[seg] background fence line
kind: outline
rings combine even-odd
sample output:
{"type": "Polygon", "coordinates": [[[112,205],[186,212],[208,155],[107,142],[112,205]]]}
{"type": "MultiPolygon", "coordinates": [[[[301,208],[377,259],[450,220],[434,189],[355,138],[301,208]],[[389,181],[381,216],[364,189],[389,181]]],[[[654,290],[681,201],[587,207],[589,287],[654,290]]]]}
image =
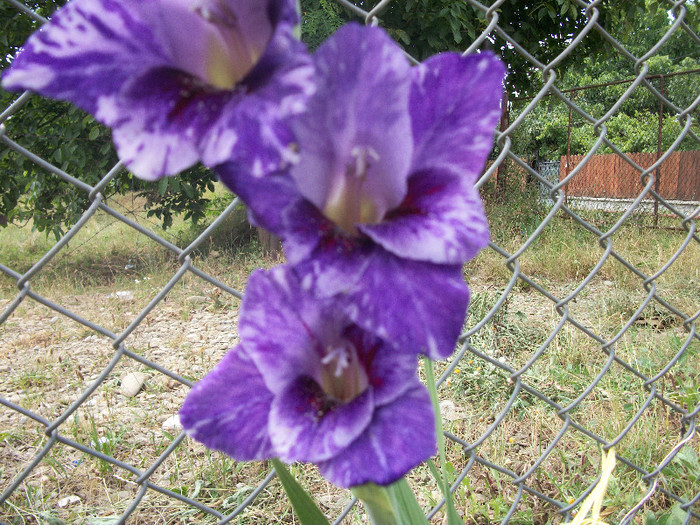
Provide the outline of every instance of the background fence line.
{"type": "MultiPolygon", "coordinates": [[[[497,133],[495,157],[478,183],[490,210],[517,193],[533,214],[501,223],[490,216],[494,238],[484,256],[466,270],[474,293],[468,319],[455,356],[440,369],[439,386],[454,472],[452,487],[467,523],[558,523],[568,520],[600,479],[600,456],[614,446],[617,452],[616,491],[609,494],[609,523],[652,523],[648,510],[675,523],[700,523],[700,465],[697,458],[700,385],[697,363],[700,352],[700,282],[676,272],[698,265],[697,202],[683,208],[676,200],[697,201],[697,153],[676,151],[684,140],[700,142],[693,128],[700,92],[683,108],[654,86],[647,62],[678,33],[700,50],[700,38],[687,22],[685,2],[669,3],[674,20],[662,39],[640,57],[634,56],[601,23],[602,2],[578,0],[586,20],[562,52],[548,58],[532,55],[499,16],[510,0],[499,0],[490,5],[467,0],[470,11],[484,19],[486,27],[462,46],[468,52],[502,41],[531,69],[540,75],[537,94],[516,114],[511,113],[497,133]],[[578,105],[558,77],[558,66],[595,34],[635,68],[636,77],[618,98],[595,116],[578,105]],[[549,97],[568,108],[596,137],[586,155],[570,155],[570,166],[549,173],[517,150],[519,133],[549,97]],[[676,116],[681,127],[663,154],[626,154],[608,138],[608,122],[638,90],[643,90],[676,116]],[[671,255],[651,264],[638,253],[656,253],[660,232],[634,231],[633,216],[649,198],[672,227],[683,232],[672,243],[671,255]],[[551,268],[575,264],[574,259],[591,256],[576,278],[560,284],[538,270],[533,254],[539,254],[545,238],[563,245],[540,257],[554,259],[551,268]],[[629,197],[615,215],[602,218],[567,201],[567,195],[629,197]],[[494,279],[470,279],[480,267],[493,266],[494,279]],[[615,164],[617,186],[597,185],[615,164]],[[624,238],[643,235],[646,241],[629,250],[624,238]],[[671,171],[688,156],[687,168],[671,171]]],[[[130,437],[129,429],[100,423],[102,402],[111,403],[115,426],[126,413],[138,412],[144,426],[154,406],[177,406],[189,386],[216,363],[205,357],[235,345],[235,309],[242,294],[238,285],[199,267],[198,250],[205,249],[238,211],[236,199],[199,235],[180,246],[114,208],[103,195],[124,167],[118,162],[94,186],[25,148],[12,133],[12,118],[24,111],[34,96],[25,92],[0,111],[0,149],[23,158],[87,194],[91,203],[76,223],[28,269],[13,267],[9,254],[0,247],[0,276],[18,290],[0,302],[0,521],[11,523],[131,523],[201,523],[292,522],[288,514],[269,515],[264,510],[282,499],[272,469],[252,472],[253,484],[242,477],[252,468],[194,448],[176,426],[158,421],[152,434],[154,455],[144,463],[140,452],[151,444],[130,437]],[[171,255],[173,271],[163,288],[149,290],[136,300],[117,295],[104,300],[104,314],[83,311],[72,299],[35,291],[33,285],[87,228],[105,215],[171,255]],[[93,346],[94,356],[69,352],[52,366],[84,375],[71,359],[90,371],[56,403],[29,366],[13,358],[33,345],[20,335],[34,323],[71,334],[54,349],[80,339],[93,346]],[[162,334],[151,329],[185,282],[207,287],[208,301],[231,301],[221,320],[196,309],[186,319],[169,321],[167,332],[180,330],[189,350],[202,347],[184,368],[171,362],[162,334]],[[108,503],[86,505],[68,499],[61,486],[86,461],[102,476],[108,503]],[[128,399],[111,394],[118,372],[146,371],[163,388],[128,399]],[[240,482],[223,493],[215,492],[201,474],[186,472],[188,461],[240,482]],[[214,323],[210,332],[187,332],[214,323]]],[[[360,522],[352,496],[324,485],[314,473],[296,471],[321,503],[335,524],[360,522]]],[[[336,0],[366,22],[384,25],[383,15],[396,3],[336,0]]],[[[422,499],[427,515],[439,522],[443,500],[428,487],[422,499]]],[[[433,483],[419,471],[410,483],[419,490],[433,483]]],[[[15,0],[4,0],[27,16],[42,18],[15,0]]],[[[51,359],[40,348],[35,359],[51,359]]],[[[199,304],[196,295],[180,300],[199,304]]]]}
{"type": "MultiPolygon", "coordinates": [[[[641,188],[638,174],[632,165],[627,164],[624,159],[614,154],[595,156],[589,160],[574,180],[566,186],[567,195],[593,197],[626,198],[635,198],[641,188]]],[[[659,175],[654,176],[659,184],[655,190],[667,200],[692,201],[696,203],[700,200],[700,151],[674,151],[659,168],[659,175]]],[[[653,165],[657,159],[656,153],[631,153],[627,156],[637,165],[644,167],[653,165]]],[[[583,155],[573,155],[568,158],[561,157],[561,177],[564,178],[568,172],[575,168],[583,160],[583,155]]]]}

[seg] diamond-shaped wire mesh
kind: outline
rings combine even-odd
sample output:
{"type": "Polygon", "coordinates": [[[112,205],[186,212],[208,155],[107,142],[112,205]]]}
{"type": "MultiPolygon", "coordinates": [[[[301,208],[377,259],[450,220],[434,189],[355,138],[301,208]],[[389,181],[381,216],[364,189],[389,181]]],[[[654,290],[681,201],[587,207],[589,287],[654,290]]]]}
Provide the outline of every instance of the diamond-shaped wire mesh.
{"type": "MultiPolygon", "coordinates": [[[[643,56],[634,56],[598,22],[609,4],[579,1],[587,21],[559,55],[548,59],[528,53],[510,27],[499,25],[499,9],[512,0],[498,0],[490,6],[468,0],[468,9],[486,28],[463,45],[469,53],[489,42],[502,42],[533,72],[534,97],[511,94],[491,162],[479,182],[491,216],[494,242],[465,272],[486,277],[473,278],[471,310],[456,355],[440,368],[439,386],[456,502],[467,523],[556,523],[567,521],[597,484],[603,452],[615,446],[618,462],[603,511],[609,523],[643,523],[645,512],[672,513],[676,523],[700,523],[700,470],[696,424],[700,407],[700,336],[696,330],[700,309],[700,239],[696,231],[700,194],[697,152],[678,151],[682,141],[699,142],[693,128],[700,92],[691,93],[691,104],[679,108],[649,72],[647,63],[673,35],[682,35],[697,52],[700,38],[685,21],[684,2],[673,3],[668,33],[643,56]],[[589,115],[577,101],[583,91],[564,88],[557,67],[592,35],[605,40],[636,72],[601,112],[589,115]],[[665,114],[677,116],[678,132],[659,154],[624,154],[606,127],[630,96],[641,91],[655,98],[665,114]],[[516,153],[518,134],[535,110],[560,103],[570,109],[568,128],[585,128],[597,139],[586,155],[537,160],[516,153]],[[503,223],[493,218],[502,200],[521,193],[523,209],[540,211],[503,223]],[[541,270],[543,266],[555,273],[562,267],[577,267],[576,278],[562,280],[541,270]],[[674,246],[670,256],[658,257],[661,237],[674,246]],[[630,249],[629,237],[640,239],[630,249]],[[612,154],[597,154],[605,146],[612,154]]],[[[129,217],[128,209],[105,202],[104,190],[123,168],[119,163],[94,187],[28,151],[12,134],[9,118],[20,113],[33,95],[24,93],[0,114],[2,148],[20,155],[88,194],[91,204],[78,223],[28,269],[10,267],[0,246],[0,276],[17,284],[16,295],[3,301],[0,317],[0,520],[13,523],[227,523],[294,522],[273,472],[266,464],[240,464],[186,440],[172,419],[192,382],[204,375],[236,340],[235,311],[243,280],[199,269],[195,254],[225,227],[239,205],[236,200],[196,239],[184,247],[129,217]],[[122,223],[135,235],[170,254],[170,261],[154,261],[173,269],[168,285],[87,297],[65,297],[36,292],[31,285],[58,257],[71,257],[76,243],[100,242],[83,238],[89,224],[122,223]],[[151,384],[147,392],[131,398],[118,393],[119,377],[151,384]],[[51,367],[63,381],[47,380],[36,363],[51,367]]],[[[334,523],[363,522],[353,498],[323,481],[312,467],[297,467],[295,472],[334,523]]],[[[420,467],[409,479],[432,522],[441,522],[442,498],[427,469],[420,467]]],[[[384,0],[367,13],[364,2],[336,1],[365,22],[382,24],[381,13],[392,1],[384,0]]],[[[27,16],[41,18],[15,0],[5,0],[27,16]]]]}

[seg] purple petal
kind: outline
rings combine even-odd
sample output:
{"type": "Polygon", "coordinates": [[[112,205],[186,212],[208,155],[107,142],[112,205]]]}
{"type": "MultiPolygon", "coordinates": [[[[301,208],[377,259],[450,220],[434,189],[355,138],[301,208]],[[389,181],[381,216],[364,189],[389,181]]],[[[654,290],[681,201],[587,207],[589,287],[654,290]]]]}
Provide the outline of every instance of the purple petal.
{"type": "Polygon", "coordinates": [[[276,452],[283,461],[307,461],[316,462],[329,459],[346,447],[364,431],[372,419],[373,407],[372,392],[370,388],[347,404],[330,399],[317,383],[309,377],[300,377],[295,381],[290,383],[285,391],[276,396],[272,404],[269,421],[270,437],[276,452]]]}
{"type": "Polygon", "coordinates": [[[268,388],[277,394],[286,389],[288,384],[300,376],[319,377],[321,353],[314,355],[313,351],[318,344],[315,334],[310,330],[301,314],[314,326],[321,314],[315,310],[314,305],[307,302],[301,305],[296,300],[293,293],[297,288],[280,266],[268,273],[258,269],[250,276],[241,308],[239,326],[240,339],[249,347],[253,359],[258,367],[263,373],[264,380],[268,388]]]}
{"type": "MultiPolygon", "coordinates": [[[[290,151],[289,146],[293,139],[285,121],[290,117],[303,112],[306,107],[306,100],[316,89],[313,66],[305,46],[294,38],[291,25],[282,24],[277,27],[276,32],[259,62],[231,96],[231,100],[211,127],[204,138],[202,146],[202,162],[209,166],[213,166],[230,161],[242,163],[253,176],[259,177],[280,169],[296,160],[296,154],[290,151]]],[[[283,0],[288,4],[293,2],[283,0]]]]}
{"type": "Polygon", "coordinates": [[[229,89],[248,74],[263,53],[273,34],[273,27],[267,10],[261,7],[259,0],[161,0],[154,2],[140,2],[134,7],[141,12],[142,18],[163,45],[173,65],[213,86],[229,89]]]}
{"type": "Polygon", "coordinates": [[[154,68],[126,83],[115,103],[102,105],[96,117],[114,129],[114,139],[118,153],[129,169],[143,178],[153,179],[165,174],[174,174],[201,160],[205,165],[213,166],[226,162],[236,163],[252,175],[260,176],[278,169],[294,158],[287,149],[292,137],[282,120],[304,109],[304,101],[314,88],[310,60],[303,46],[281,28],[260,62],[233,90],[215,89],[193,76],[175,69],[154,68]]]}
{"type": "Polygon", "coordinates": [[[52,98],[71,101],[84,110],[95,113],[102,102],[110,100],[117,94],[126,80],[150,68],[167,64],[169,60],[160,43],[156,41],[151,28],[139,18],[138,2],[106,0],[74,0],[55,13],[52,20],[32,35],[3,76],[3,88],[8,89],[30,89],[52,98]]]}
{"type": "Polygon", "coordinates": [[[433,57],[413,69],[413,84],[410,101],[413,135],[415,145],[412,172],[436,169],[464,178],[473,184],[480,173],[493,144],[494,129],[500,118],[500,106],[503,89],[502,84],[505,72],[503,64],[491,53],[484,53],[462,57],[453,53],[444,53],[433,57]]]}
{"type": "Polygon", "coordinates": [[[377,247],[359,243],[357,239],[340,235],[329,234],[320,238],[318,242],[318,248],[307,258],[294,265],[293,270],[303,282],[311,281],[311,289],[316,296],[324,298],[331,298],[335,296],[341,296],[345,297],[363,287],[362,281],[367,268],[375,262],[377,247]]]}
{"type": "Polygon", "coordinates": [[[488,225],[479,194],[474,188],[472,181],[432,171],[416,172],[409,181],[408,193],[402,204],[390,213],[381,224],[363,225],[360,230],[393,254],[409,259],[428,261],[440,264],[461,264],[473,258],[489,241],[488,225]]]}
{"type": "Polygon", "coordinates": [[[412,386],[416,377],[417,357],[415,353],[409,352],[404,352],[373,334],[352,325],[346,329],[344,336],[347,340],[351,341],[358,350],[359,359],[365,366],[370,386],[373,392],[374,405],[379,406],[391,403],[412,386]]]}
{"type": "Polygon", "coordinates": [[[199,161],[211,166],[227,161],[239,162],[255,173],[276,169],[287,160],[291,136],[283,120],[304,110],[304,101],[314,90],[311,61],[303,45],[293,38],[294,0],[243,1],[187,0],[74,0],[56,13],[53,19],[32,36],[2,78],[6,89],[31,89],[43,95],[69,101],[94,114],[98,120],[113,128],[118,154],[132,172],[146,180],[174,174],[199,161]]]}
{"type": "Polygon", "coordinates": [[[202,83],[191,76],[180,71],[168,68],[153,68],[140,77],[136,77],[125,83],[121,95],[109,101],[103,100],[96,114],[97,119],[113,128],[113,139],[119,156],[132,172],[147,180],[157,179],[164,174],[175,174],[199,161],[197,143],[192,137],[200,136],[226,103],[226,95],[212,92],[197,97],[202,104],[201,108],[182,101],[182,92],[188,89],[195,92],[205,89],[202,83]]]}
{"type": "Polygon", "coordinates": [[[219,450],[240,461],[266,459],[274,456],[268,430],[268,417],[273,397],[266,387],[258,370],[253,363],[243,346],[240,345],[228,353],[214,369],[191,389],[179,414],[181,423],[188,434],[208,447],[219,450]]]}
{"type": "Polygon", "coordinates": [[[348,315],[358,325],[407,352],[422,353],[433,359],[443,359],[452,353],[462,328],[469,299],[469,291],[461,272],[461,265],[439,265],[399,258],[378,247],[369,246],[365,248],[343,252],[331,245],[317,250],[309,260],[294,266],[302,281],[309,281],[315,294],[322,297],[330,297],[342,293],[348,315]]]}
{"type": "Polygon", "coordinates": [[[417,465],[434,455],[436,451],[435,420],[429,396],[427,390],[416,380],[413,386],[402,396],[392,403],[376,410],[373,419],[366,431],[347,448],[332,458],[318,464],[322,475],[337,486],[347,488],[371,482],[381,485],[387,485],[399,479],[417,465]]]}
{"type": "Polygon", "coordinates": [[[278,266],[267,272],[259,270],[253,273],[249,279],[240,314],[239,333],[252,358],[261,372],[266,385],[273,393],[278,394],[299,377],[304,376],[320,379],[321,361],[327,345],[336,341],[347,321],[342,308],[333,308],[331,301],[317,300],[301,287],[304,283],[297,282],[296,277],[286,266],[278,266]]]}
{"type": "Polygon", "coordinates": [[[282,239],[285,255],[289,264],[296,264],[308,258],[317,246],[325,237],[333,236],[336,229],[335,225],[327,218],[309,201],[300,194],[295,182],[284,172],[260,177],[251,176],[249,170],[239,163],[228,162],[215,168],[222,182],[246,203],[251,224],[267,229],[282,239]]]}
{"type": "Polygon", "coordinates": [[[410,67],[400,48],[382,30],[349,24],[339,30],[313,55],[318,77],[318,92],[309,102],[308,111],[293,124],[301,152],[299,163],[292,168],[291,173],[301,193],[325,213],[332,215],[331,210],[345,207],[347,199],[373,209],[371,215],[381,217],[388,210],[399,204],[404,197],[412,148],[408,102],[410,87],[410,67]]]}
{"type": "Polygon", "coordinates": [[[349,295],[348,299],[357,307],[348,313],[358,325],[392,342],[400,348],[425,354],[432,359],[442,359],[451,355],[462,328],[469,299],[469,291],[461,272],[461,265],[437,265],[400,259],[377,249],[375,258],[368,265],[361,282],[349,295]]]}
{"type": "Polygon", "coordinates": [[[285,236],[290,228],[289,222],[286,218],[287,210],[300,209],[293,214],[299,217],[297,226],[308,232],[313,233],[311,249],[315,246],[318,237],[317,228],[312,227],[311,223],[318,224],[310,216],[315,215],[320,221],[328,221],[314,211],[314,207],[300,195],[293,180],[284,174],[273,174],[262,177],[251,176],[249,170],[240,163],[230,162],[216,166],[215,170],[223,184],[247,204],[250,224],[264,228],[281,237],[285,236]]]}

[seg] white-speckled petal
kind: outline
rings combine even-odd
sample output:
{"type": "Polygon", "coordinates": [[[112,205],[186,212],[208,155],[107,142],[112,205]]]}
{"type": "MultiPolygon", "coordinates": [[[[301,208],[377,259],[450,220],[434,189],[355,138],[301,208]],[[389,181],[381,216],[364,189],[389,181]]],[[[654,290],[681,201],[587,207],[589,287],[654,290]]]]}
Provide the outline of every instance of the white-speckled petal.
{"type": "Polygon", "coordinates": [[[373,418],[366,431],[343,451],[332,458],[319,464],[320,471],[326,478],[337,486],[348,488],[371,482],[380,485],[388,485],[399,479],[419,464],[436,453],[436,441],[434,416],[428,392],[416,379],[413,386],[395,401],[376,410],[373,418]]]}
{"type": "Polygon", "coordinates": [[[412,70],[413,82],[410,101],[410,107],[415,148],[411,169],[412,173],[436,169],[467,180],[473,184],[481,173],[488,154],[493,146],[494,130],[499,120],[505,70],[503,63],[493,53],[484,53],[464,56],[454,53],[443,53],[430,58],[412,70]]]}
{"type": "Polygon", "coordinates": [[[187,396],[179,413],[180,421],[187,434],[211,448],[219,450],[240,461],[266,459],[275,456],[269,436],[268,417],[273,396],[266,388],[259,372],[247,354],[242,344],[228,353],[220,363],[206,376],[193,387],[187,396]]]}
{"type": "Polygon", "coordinates": [[[487,220],[480,197],[471,180],[435,171],[418,172],[410,179],[407,197],[401,205],[396,208],[386,220],[379,224],[361,226],[361,231],[387,250],[400,257],[442,264],[461,264],[473,258],[479,251],[487,246],[489,241],[489,230],[487,220]]]}

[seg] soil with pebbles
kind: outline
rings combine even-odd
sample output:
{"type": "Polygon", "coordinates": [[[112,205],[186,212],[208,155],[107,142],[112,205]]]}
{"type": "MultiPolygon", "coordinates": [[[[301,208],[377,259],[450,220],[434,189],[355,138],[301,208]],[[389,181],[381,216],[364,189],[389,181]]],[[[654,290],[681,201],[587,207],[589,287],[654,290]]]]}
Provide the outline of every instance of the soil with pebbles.
{"type": "MultiPolygon", "coordinates": [[[[18,406],[21,410],[0,404],[0,494],[7,489],[19,473],[28,467],[48,440],[45,435],[46,426],[61,419],[58,429],[60,436],[114,457],[142,471],[149,467],[161,450],[180,430],[176,415],[189,388],[175,377],[163,373],[128,355],[122,355],[93,393],[84,398],[77,409],[66,416],[73,406],[100,377],[118,354],[112,339],[27,298],[0,327],[0,397],[18,406]],[[141,387],[128,393],[127,382],[136,376],[141,387]]],[[[212,368],[237,341],[237,299],[222,298],[216,290],[194,290],[198,295],[186,295],[193,290],[179,289],[176,295],[160,303],[123,341],[123,348],[187,381],[196,381],[212,368]]],[[[120,500],[131,501],[136,487],[128,470],[112,468],[72,447],[56,444],[45,460],[38,464],[9,500],[15,504],[25,499],[27,489],[45,492],[32,503],[37,513],[55,511],[65,519],[82,506],[107,508],[120,500]],[[106,476],[109,480],[103,489],[99,483],[85,483],[86,478],[95,479],[106,476]]],[[[155,294],[126,290],[119,294],[96,294],[61,297],[60,306],[116,334],[121,334],[155,294]]],[[[0,520],[14,518],[12,507],[0,506],[0,520]]],[[[155,482],[166,481],[171,473],[166,470],[153,477],[155,482]]],[[[201,446],[188,442],[187,446],[202,454],[201,446]]],[[[11,303],[0,304],[0,312],[11,303]]]]}

